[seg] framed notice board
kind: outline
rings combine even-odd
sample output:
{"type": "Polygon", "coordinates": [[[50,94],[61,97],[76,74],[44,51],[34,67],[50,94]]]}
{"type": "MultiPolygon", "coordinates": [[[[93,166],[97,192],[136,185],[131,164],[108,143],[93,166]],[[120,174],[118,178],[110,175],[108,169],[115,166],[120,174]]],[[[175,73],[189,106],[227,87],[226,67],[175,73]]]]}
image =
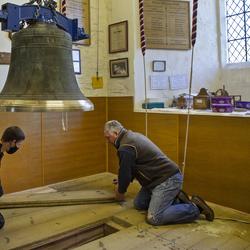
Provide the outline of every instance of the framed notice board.
{"type": "MultiPolygon", "coordinates": [[[[66,16],[69,18],[74,19],[78,19],[78,27],[84,28],[86,34],[90,35],[90,0],[66,0],[66,16]]],[[[86,45],[90,45],[90,39],[87,39],[76,42],[74,42],[75,44],[86,45]]]]}
{"type": "Polygon", "coordinates": [[[166,49],[187,50],[191,48],[190,39],[190,5],[189,1],[180,1],[158,0],[144,0],[144,24],[147,48],[154,49],[166,49]]]}

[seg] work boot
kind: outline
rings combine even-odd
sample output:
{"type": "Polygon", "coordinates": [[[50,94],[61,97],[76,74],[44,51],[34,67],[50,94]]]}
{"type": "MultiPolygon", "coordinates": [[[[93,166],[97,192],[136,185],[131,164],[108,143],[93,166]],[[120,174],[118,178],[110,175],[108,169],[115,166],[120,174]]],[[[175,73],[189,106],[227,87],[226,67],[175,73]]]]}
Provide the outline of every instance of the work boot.
{"type": "Polygon", "coordinates": [[[3,228],[3,227],[5,223],[5,221],[3,216],[0,212],[0,229],[3,228]]]}
{"type": "Polygon", "coordinates": [[[192,202],[199,208],[201,214],[204,214],[206,218],[206,220],[211,221],[215,220],[214,219],[214,213],[213,211],[206,203],[201,197],[197,196],[192,196],[191,201],[192,202]]]}
{"type": "Polygon", "coordinates": [[[191,199],[190,201],[188,194],[187,196],[187,193],[186,193],[182,190],[181,189],[176,198],[182,203],[191,203],[191,199]]]}

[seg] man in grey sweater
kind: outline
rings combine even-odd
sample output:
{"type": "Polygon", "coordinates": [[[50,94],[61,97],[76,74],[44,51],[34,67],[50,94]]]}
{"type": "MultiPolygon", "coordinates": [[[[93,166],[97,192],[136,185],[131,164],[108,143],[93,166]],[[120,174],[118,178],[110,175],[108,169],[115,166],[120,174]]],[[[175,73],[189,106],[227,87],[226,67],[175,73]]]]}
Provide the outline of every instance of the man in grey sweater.
{"type": "Polygon", "coordinates": [[[147,217],[148,224],[156,225],[160,225],[178,223],[184,223],[191,222],[199,218],[200,214],[204,214],[207,220],[212,221],[214,218],[213,210],[198,196],[193,196],[191,200],[182,190],[183,177],[177,164],[168,158],[153,142],[143,135],[126,129],[117,120],[107,121],[104,127],[104,135],[107,140],[116,147],[119,160],[118,185],[116,192],[116,198],[119,202],[125,200],[125,194],[130,183],[135,177],[142,186],[134,201],[135,208],[139,210],[148,210],[147,217]]]}

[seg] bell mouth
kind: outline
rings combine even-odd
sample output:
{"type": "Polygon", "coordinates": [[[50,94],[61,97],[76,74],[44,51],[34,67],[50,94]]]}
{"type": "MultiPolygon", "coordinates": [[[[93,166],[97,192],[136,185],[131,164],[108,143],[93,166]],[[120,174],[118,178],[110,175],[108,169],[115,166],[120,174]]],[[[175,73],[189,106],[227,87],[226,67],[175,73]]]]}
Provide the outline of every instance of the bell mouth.
{"type": "Polygon", "coordinates": [[[87,99],[77,100],[6,100],[4,99],[0,100],[0,111],[3,112],[43,112],[52,111],[56,112],[73,111],[90,111],[94,110],[94,106],[92,102],[86,98],[87,99]]]}

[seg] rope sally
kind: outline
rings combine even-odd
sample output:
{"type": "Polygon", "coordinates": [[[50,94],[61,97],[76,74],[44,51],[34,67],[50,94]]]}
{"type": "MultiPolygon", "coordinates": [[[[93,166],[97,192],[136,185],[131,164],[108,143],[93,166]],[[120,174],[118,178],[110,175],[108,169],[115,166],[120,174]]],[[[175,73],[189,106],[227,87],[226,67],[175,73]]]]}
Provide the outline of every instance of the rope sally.
{"type": "Polygon", "coordinates": [[[140,35],[141,45],[141,49],[143,56],[145,56],[146,46],[145,32],[144,27],[144,0],[139,0],[139,10],[140,26],[140,35]]]}
{"type": "Polygon", "coordinates": [[[193,10],[192,25],[192,35],[191,39],[192,43],[192,47],[194,47],[196,41],[197,31],[197,22],[198,6],[198,0],[194,0],[193,3],[193,10]]]}
{"type": "Polygon", "coordinates": [[[62,0],[61,3],[61,12],[65,17],[66,15],[66,0],[62,0]]]}
{"type": "Polygon", "coordinates": [[[186,131],[184,149],[184,153],[182,169],[183,176],[183,178],[185,174],[186,160],[187,153],[188,139],[189,132],[190,116],[190,104],[191,96],[192,84],[193,74],[194,50],[194,46],[196,42],[197,32],[197,24],[198,6],[198,0],[193,0],[193,7],[192,26],[192,32],[191,41],[192,47],[191,66],[190,74],[189,91],[188,110],[187,116],[186,131]]]}
{"type": "Polygon", "coordinates": [[[141,49],[143,57],[144,75],[144,86],[145,104],[146,108],[145,119],[145,134],[147,137],[148,129],[148,115],[147,108],[148,110],[147,99],[147,89],[146,72],[146,65],[145,61],[146,47],[146,39],[144,27],[144,0],[139,0],[139,15],[140,29],[140,33],[141,49]]]}

